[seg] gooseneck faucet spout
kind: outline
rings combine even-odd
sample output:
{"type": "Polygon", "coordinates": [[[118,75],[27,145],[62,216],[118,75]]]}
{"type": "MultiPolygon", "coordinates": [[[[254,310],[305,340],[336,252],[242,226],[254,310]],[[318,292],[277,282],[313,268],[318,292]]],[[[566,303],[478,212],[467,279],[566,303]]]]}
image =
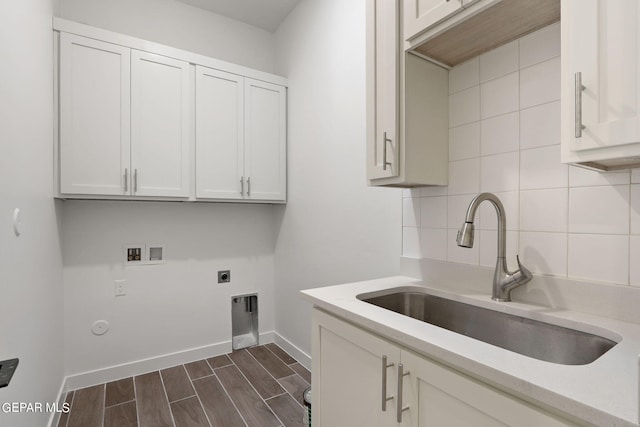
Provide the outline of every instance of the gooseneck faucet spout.
{"type": "Polygon", "coordinates": [[[532,273],[521,264],[517,255],[518,270],[514,272],[509,272],[507,265],[505,253],[506,251],[506,220],[504,208],[500,200],[493,193],[481,193],[472,200],[467,211],[465,221],[458,233],[457,238],[457,242],[458,246],[469,248],[473,247],[474,239],[474,219],[479,206],[483,201],[488,201],[495,207],[498,220],[498,243],[496,268],[494,273],[492,299],[498,301],[506,302],[511,301],[511,291],[517,287],[528,283],[532,278],[532,273]]]}

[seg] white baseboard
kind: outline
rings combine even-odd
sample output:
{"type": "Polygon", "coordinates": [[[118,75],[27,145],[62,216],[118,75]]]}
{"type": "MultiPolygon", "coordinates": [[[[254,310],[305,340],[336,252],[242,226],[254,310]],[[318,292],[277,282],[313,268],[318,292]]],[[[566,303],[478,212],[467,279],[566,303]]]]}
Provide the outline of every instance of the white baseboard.
{"type": "MultiPolygon", "coordinates": [[[[69,391],[117,380],[146,373],[219,355],[232,352],[232,344],[230,340],[222,342],[200,347],[131,362],[87,372],[71,375],[66,377],[62,388],[63,394],[69,391]]],[[[259,343],[267,343],[274,342],[274,331],[259,334],[259,343]]]]}
{"type": "Polygon", "coordinates": [[[296,346],[290,341],[285,338],[276,332],[274,332],[274,337],[273,342],[279,346],[295,359],[303,366],[309,370],[311,370],[311,357],[306,353],[296,346]]]}
{"type": "MultiPolygon", "coordinates": [[[[57,400],[58,408],[62,408],[65,400],[66,394],[65,386],[66,384],[66,377],[62,383],[58,393],[58,398],[57,400]]],[[[49,421],[48,426],[53,427],[58,426],[59,420],[61,416],[61,412],[56,411],[52,411],[49,421]]]]}

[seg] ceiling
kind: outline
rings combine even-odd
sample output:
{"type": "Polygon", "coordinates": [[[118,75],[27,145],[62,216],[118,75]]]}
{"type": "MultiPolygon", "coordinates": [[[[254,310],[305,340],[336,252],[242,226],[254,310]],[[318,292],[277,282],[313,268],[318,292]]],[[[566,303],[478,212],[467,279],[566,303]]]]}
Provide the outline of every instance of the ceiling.
{"type": "Polygon", "coordinates": [[[177,0],[183,3],[213,12],[266,30],[270,32],[274,32],[300,0],[177,0]]]}

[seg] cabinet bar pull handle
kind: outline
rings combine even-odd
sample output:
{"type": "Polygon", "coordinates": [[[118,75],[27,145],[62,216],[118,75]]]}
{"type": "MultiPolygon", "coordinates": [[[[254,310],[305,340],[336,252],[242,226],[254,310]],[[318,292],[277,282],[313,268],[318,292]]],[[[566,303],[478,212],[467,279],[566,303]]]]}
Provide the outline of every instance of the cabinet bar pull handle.
{"type": "Polygon", "coordinates": [[[387,369],[394,366],[394,363],[387,363],[387,356],[383,354],[382,359],[382,411],[385,412],[387,408],[387,401],[393,400],[393,396],[389,397],[386,396],[387,382],[387,369]]]}
{"type": "Polygon", "coordinates": [[[240,179],[241,185],[241,194],[245,193],[244,192],[244,178],[243,175],[240,179]]]}
{"type": "Polygon", "coordinates": [[[125,168],[124,179],[124,192],[127,193],[128,191],[128,168],[125,168]]]}
{"type": "Polygon", "coordinates": [[[586,88],[583,84],[582,86],[581,72],[576,72],[575,75],[575,138],[582,138],[582,130],[586,128],[582,123],[582,93],[586,88]]]}
{"type": "Polygon", "coordinates": [[[392,141],[391,139],[387,137],[387,132],[383,132],[383,140],[384,138],[383,145],[383,170],[387,171],[387,166],[392,166],[392,163],[387,161],[387,143],[391,143],[392,141]]]}
{"type": "Polygon", "coordinates": [[[137,193],[138,189],[138,176],[137,169],[134,169],[134,193],[137,193]]]}
{"type": "Polygon", "coordinates": [[[397,405],[397,422],[400,423],[402,422],[402,413],[408,410],[409,406],[403,406],[403,376],[409,375],[410,371],[404,372],[404,367],[402,363],[398,363],[398,379],[397,384],[398,382],[397,405]]]}
{"type": "Polygon", "coordinates": [[[248,177],[247,180],[247,193],[246,193],[248,197],[250,194],[250,189],[251,191],[250,184],[251,186],[250,181],[250,177],[248,177]]]}

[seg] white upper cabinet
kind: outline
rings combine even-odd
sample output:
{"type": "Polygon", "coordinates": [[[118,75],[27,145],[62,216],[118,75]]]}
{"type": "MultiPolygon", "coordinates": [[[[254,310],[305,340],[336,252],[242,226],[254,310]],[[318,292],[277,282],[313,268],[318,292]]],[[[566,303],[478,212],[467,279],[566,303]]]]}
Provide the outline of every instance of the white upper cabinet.
{"type": "Polygon", "coordinates": [[[59,93],[60,135],[59,151],[60,161],[60,191],[66,194],[127,195],[130,163],[130,116],[129,112],[130,84],[130,49],[120,46],[70,34],[62,33],[60,37],[60,89],[59,93]]]}
{"type": "Polygon", "coordinates": [[[205,201],[234,201],[260,203],[286,203],[287,166],[286,162],[287,82],[285,78],[196,54],[54,17],[57,65],[55,69],[58,128],[54,142],[55,197],[68,198],[205,201]]]}
{"type": "Polygon", "coordinates": [[[218,199],[243,199],[244,190],[244,77],[233,74],[198,66],[196,66],[196,197],[218,199]]]}
{"type": "Polygon", "coordinates": [[[152,196],[187,197],[189,193],[189,144],[191,120],[191,104],[193,93],[190,83],[188,63],[144,52],[132,50],[131,75],[131,168],[133,172],[132,194],[139,196],[152,196]]]}
{"type": "Polygon", "coordinates": [[[447,185],[448,171],[448,72],[443,68],[416,56],[402,51],[400,47],[400,2],[385,0],[368,0],[367,5],[367,176],[370,185],[383,186],[410,187],[430,185],[447,185]]]}
{"type": "Polygon", "coordinates": [[[245,174],[245,197],[249,199],[281,201],[286,200],[286,89],[281,86],[246,78],[244,94],[245,102],[244,110],[245,124],[244,170],[245,174]]]}
{"type": "Polygon", "coordinates": [[[196,197],[207,199],[286,201],[286,91],[285,87],[198,66],[196,70],[196,197]]]}
{"type": "Polygon", "coordinates": [[[562,2],[562,104],[563,108],[562,131],[562,150],[563,162],[581,164],[603,170],[640,166],[640,41],[640,8],[637,0],[568,0],[562,2]]]}
{"type": "Polygon", "coordinates": [[[372,129],[374,133],[369,137],[368,164],[368,179],[376,179],[394,177],[398,176],[399,170],[398,156],[399,148],[399,42],[398,38],[399,30],[399,15],[398,2],[385,0],[371,0],[370,37],[376,43],[367,51],[371,54],[369,66],[373,95],[369,101],[372,115],[368,118],[375,123],[372,129]]]}
{"type": "Polygon", "coordinates": [[[408,40],[417,35],[417,34],[463,9],[463,0],[405,0],[404,5],[404,39],[408,40]]]}

